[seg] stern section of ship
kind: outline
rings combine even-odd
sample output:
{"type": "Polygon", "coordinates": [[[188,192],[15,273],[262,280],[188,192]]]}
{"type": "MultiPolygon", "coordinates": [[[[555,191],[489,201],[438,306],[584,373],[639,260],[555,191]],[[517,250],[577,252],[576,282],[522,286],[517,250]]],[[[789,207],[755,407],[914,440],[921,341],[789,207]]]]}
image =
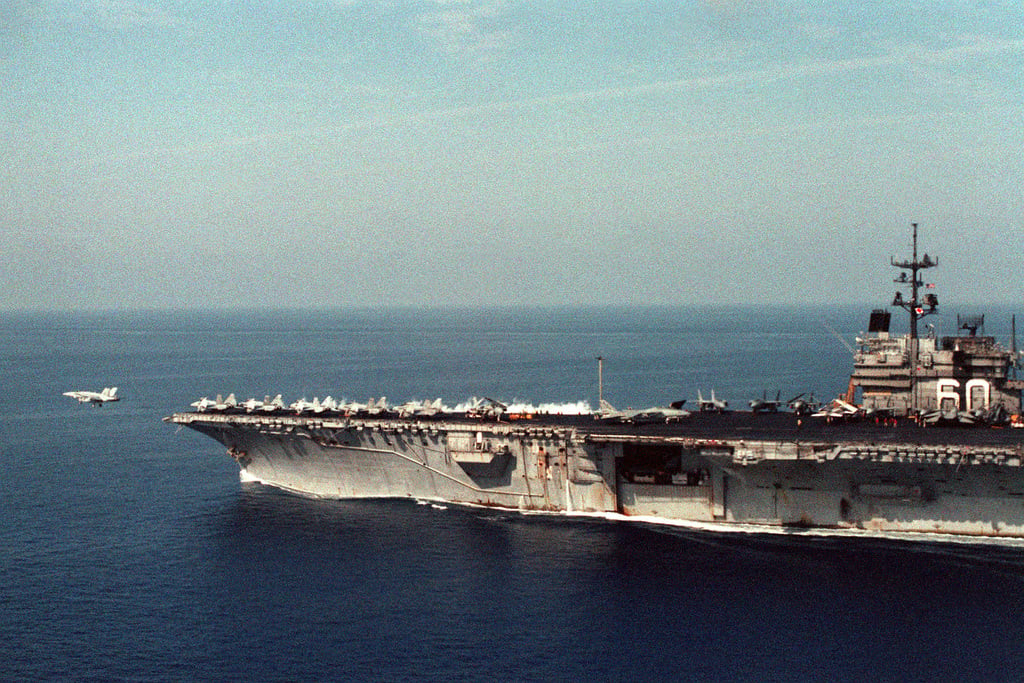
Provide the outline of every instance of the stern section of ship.
{"type": "Polygon", "coordinates": [[[962,444],[834,441],[718,440],[671,439],[642,441],[630,436],[607,440],[603,445],[617,464],[616,492],[621,513],[683,520],[806,528],[860,529],[878,531],[1024,537],[1024,473],[1019,444],[966,445],[962,444]]]}

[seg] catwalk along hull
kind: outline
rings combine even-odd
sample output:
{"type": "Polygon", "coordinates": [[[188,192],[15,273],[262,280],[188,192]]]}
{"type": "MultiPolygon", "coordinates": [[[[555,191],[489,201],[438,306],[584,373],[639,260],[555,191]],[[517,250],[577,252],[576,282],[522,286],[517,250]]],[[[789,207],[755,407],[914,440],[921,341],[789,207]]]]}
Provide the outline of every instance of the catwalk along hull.
{"type": "Polygon", "coordinates": [[[242,477],[307,495],[336,498],[399,497],[526,510],[611,513],[700,522],[1024,537],[1024,478],[1020,430],[924,428],[913,424],[901,428],[804,426],[794,415],[697,417],[680,425],[608,425],[589,417],[517,422],[492,422],[448,417],[432,420],[179,413],[168,419],[211,436],[225,445],[241,467],[242,477]]]}

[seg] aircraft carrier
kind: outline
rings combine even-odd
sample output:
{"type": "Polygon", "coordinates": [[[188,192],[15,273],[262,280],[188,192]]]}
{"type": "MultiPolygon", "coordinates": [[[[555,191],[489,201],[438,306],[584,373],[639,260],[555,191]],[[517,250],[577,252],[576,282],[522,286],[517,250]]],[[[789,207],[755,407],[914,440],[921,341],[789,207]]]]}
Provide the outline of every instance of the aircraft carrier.
{"type": "Polygon", "coordinates": [[[691,413],[679,406],[619,412],[604,402],[590,414],[529,414],[490,400],[456,412],[427,402],[390,409],[383,403],[340,405],[333,401],[285,404],[279,399],[238,403],[234,399],[194,402],[195,409],[165,418],[217,439],[237,462],[243,478],[307,495],[336,498],[395,497],[512,509],[575,513],[610,513],[683,522],[734,525],[1024,537],[1024,469],[1022,455],[1021,382],[1015,375],[1019,357],[1014,338],[1009,348],[984,335],[982,317],[962,319],[957,336],[918,335],[918,321],[936,311],[939,302],[922,276],[939,261],[918,253],[915,223],[912,258],[890,263],[899,273],[893,307],[907,311],[910,323],[907,335],[890,335],[888,310],[872,311],[867,336],[857,339],[851,378],[845,393],[822,406],[800,397],[788,402],[753,400],[749,411],[729,411],[721,400],[701,400],[691,413]]]}

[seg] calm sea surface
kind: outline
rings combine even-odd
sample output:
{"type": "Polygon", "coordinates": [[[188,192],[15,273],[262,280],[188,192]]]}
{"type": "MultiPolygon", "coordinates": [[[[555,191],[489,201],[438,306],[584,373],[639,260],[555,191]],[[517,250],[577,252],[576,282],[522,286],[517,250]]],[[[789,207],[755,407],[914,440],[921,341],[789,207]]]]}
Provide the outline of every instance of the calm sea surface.
{"type": "MultiPolygon", "coordinates": [[[[844,390],[851,360],[845,347],[866,325],[866,311],[850,309],[563,309],[345,311],[277,313],[16,314],[0,317],[0,479],[4,510],[0,527],[0,677],[6,680],[659,680],[1020,680],[1024,658],[1024,547],[866,538],[717,533],[612,521],[519,514],[399,501],[319,501],[240,482],[234,463],[213,440],[160,421],[200,397],[235,391],[239,399],[281,392],[287,401],[329,395],[359,400],[385,395],[393,402],[442,397],[451,405],[475,395],[539,402],[597,401],[597,356],[604,356],[604,396],[617,406],[645,407],[714,391],[737,407],[762,394],[833,396],[844,390]],[[98,409],[77,404],[60,392],[118,385],[124,400],[98,409]]],[[[987,318],[989,333],[1008,334],[1008,313],[987,318]]]]}

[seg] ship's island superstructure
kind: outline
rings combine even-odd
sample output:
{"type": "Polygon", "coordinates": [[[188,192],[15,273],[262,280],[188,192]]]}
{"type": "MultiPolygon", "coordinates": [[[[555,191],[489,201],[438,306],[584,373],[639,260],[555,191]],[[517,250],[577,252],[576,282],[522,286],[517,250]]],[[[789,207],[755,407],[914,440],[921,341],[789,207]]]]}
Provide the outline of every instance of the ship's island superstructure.
{"type": "Polygon", "coordinates": [[[981,318],[962,319],[962,336],[918,335],[918,321],[936,310],[939,302],[920,276],[939,261],[917,255],[917,228],[914,224],[913,259],[891,263],[902,272],[896,283],[909,289],[907,300],[899,291],[892,304],[910,313],[910,333],[899,337],[889,335],[890,314],[878,309],[871,314],[868,337],[859,340],[847,393],[821,408],[801,399],[782,412],[774,402],[760,402],[749,412],[723,410],[722,402],[708,402],[692,413],[679,409],[625,412],[602,409],[592,414],[513,414],[493,400],[457,412],[447,411],[438,402],[388,410],[384,402],[355,406],[326,401],[285,406],[282,401],[199,401],[195,411],[174,414],[167,420],[202,432],[224,444],[241,469],[242,477],[307,495],[336,498],[400,497],[514,509],[577,513],[613,513],[690,522],[1024,537],[1024,468],[1020,394],[1015,343],[1008,349],[982,334],[981,318]]]}
{"type": "Polygon", "coordinates": [[[911,318],[909,335],[893,337],[889,334],[890,314],[884,310],[873,310],[869,324],[869,336],[858,341],[847,400],[852,402],[857,388],[862,392],[862,406],[866,412],[901,417],[919,415],[928,420],[1002,422],[1009,416],[1020,414],[1022,382],[1014,377],[1018,359],[1016,350],[1003,347],[992,337],[977,334],[984,324],[984,316],[958,317],[958,327],[968,335],[937,338],[933,326],[924,338],[918,335],[918,320],[936,312],[939,300],[933,292],[921,293],[921,289],[931,289],[921,278],[921,271],[937,266],[938,260],[925,255],[919,259],[917,253],[917,225],[914,223],[913,258],[908,261],[892,261],[892,265],[902,271],[895,284],[909,289],[910,299],[905,299],[902,291],[897,290],[892,305],[906,310],[911,318]]]}

